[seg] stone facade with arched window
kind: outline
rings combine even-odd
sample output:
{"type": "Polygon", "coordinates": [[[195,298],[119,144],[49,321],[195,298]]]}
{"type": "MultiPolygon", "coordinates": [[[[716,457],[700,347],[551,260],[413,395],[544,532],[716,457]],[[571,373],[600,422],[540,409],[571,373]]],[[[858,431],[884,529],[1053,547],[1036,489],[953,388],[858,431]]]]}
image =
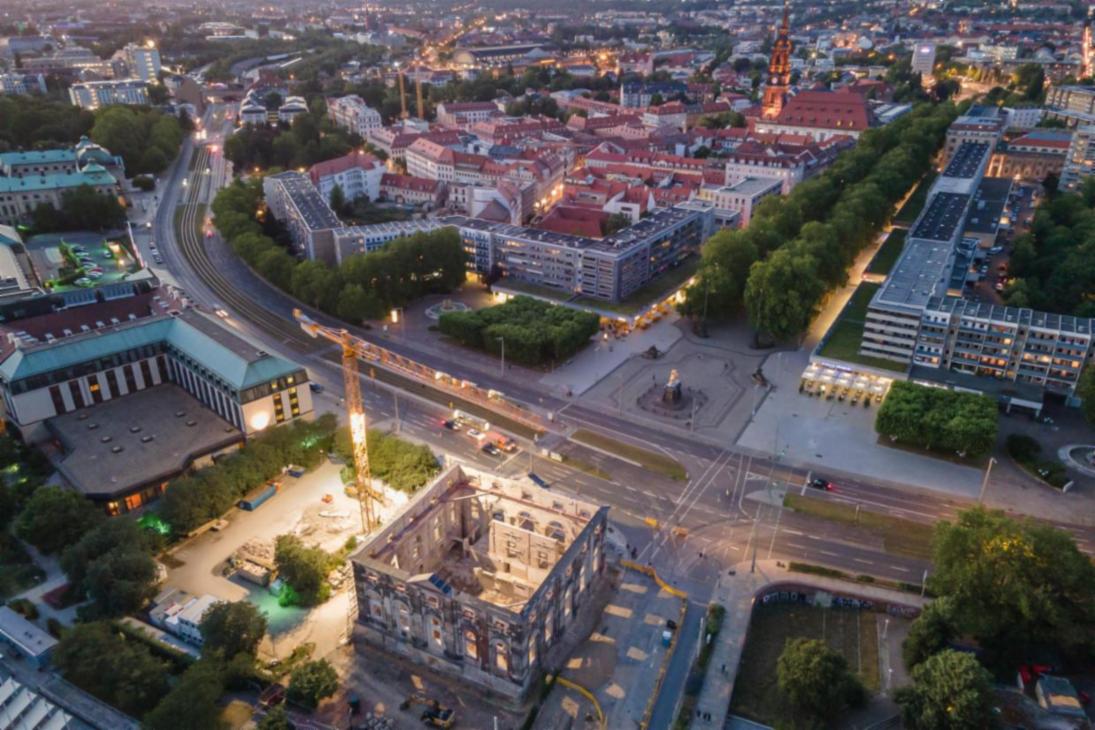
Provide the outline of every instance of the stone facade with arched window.
{"type": "Polygon", "coordinates": [[[415,496],[403,511],[351,556],[358,599],[358,636],[370,645],[409,658],[430,669],[470,681],[506,700],[520,701],[541,674],[540,662],[577,620],[605,573],[605,534],[608,508],[556,495],[524,481],[507,480],[455,466],[415,496]]]}

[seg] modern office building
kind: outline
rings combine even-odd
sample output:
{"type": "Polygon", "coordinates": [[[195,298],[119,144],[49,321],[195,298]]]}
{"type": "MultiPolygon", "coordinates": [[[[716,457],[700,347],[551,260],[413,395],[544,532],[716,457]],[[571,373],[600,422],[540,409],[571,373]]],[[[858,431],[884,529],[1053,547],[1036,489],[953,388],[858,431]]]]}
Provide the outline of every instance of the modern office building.
{"type": "MultiPolygon", "coordinates": [[[[468,255],[468,270],[483,276],[502,275],[516,281],[554,289],[565,295],[581,295],[608,302],[618,302],[698,252],[700,245],[714,232],[714,205],[696,201],[655,211],[632,226],[598,239],[460,216],[414,222],[416,231],[452,227],[459,231],[468,255]]],[[[309,178],[301,173],[287,172],[265,177],[263,184],[268,208],[288,229],[298,250],[306,257],[336,264],[347,256],[374,248],[398,237],[399,228],[389,225],[344,227],[309,178]]]]}
{"type": "Polygon", "coordinates": [[[766,177],[764,178],[746,178],[732,185],[704,185],[699,188],[698,199],[711,203],[716,209],[716,215],[725,217],[727,213],[735,213],[737,222],[742,227],[748,227],[754,209],[765,197],[781,195],[783,184],[780,179],[766,177]]]}
{"type": "Polygon", "coordinates": [[[338,126],[357,134],[363,138],[367,137],[369,132],[383,126],[382,117],[378,111],[370,107],[358,95],[350,95],[330,100],[327,107],[329,115],[338,126]]]}
{"type": "Polygon", "coordinates": [[[1077,125],[1074,129],[1061,171],[1060,184],[1062,189],[1073,191],[1077,189],[1083,179],[1095,173],[1095,123],[1077,125]]]}
{"type": "Polygon", "coordinates": [[[934,43],[923,42],[915,44],[911,60],[911,71],[921,74],[921,77],[930,77],[933,73],[936,55],[936,47],[934,43]]]}
{"type": "Polygon", "coordinates": [[[965,142],[983,142],[995,147],[1002,137],[1007,124],[1007,116],[996,106],[974,106],[969,108],[966,114],[956,119],[949,127],[946,135],[943,154],[945,160],[949,161],[959,146],[965,142]]]}
{"type": "Polygon", "coordinates": [[[332,231],[344,226],[331,208],[328,200],[323,197],[305,174],[296,172],[283,172],[263,178],[263,188],[267,207],[274,216],[286,226],[297,251],[310,260],[320,260],[333,263],[337,260],[332,231]]]}
{"type": "Polygon", "coordinates": [[[147,83],[157,83],[162,69],[159,50],[151,43],[141,45],[129,43],[122,50],[130,76],[141,80],[147,83]]]}
{"type": "Polygon", "coordinates": [[[193,466],[206,463],[215,455],[230,451],[268,427],[313,415],[307,372],[298,365],[272,355],[220,326],[216,320],[187,308],[165,290],[122,284],[20,301],[6,308],[0,331],[0,398],[4,419],[28,441],[50,440],[61,447],[56,466],[64,482],[114,514],[131,510],[159,496],[169,480],[193,466]]]}
{"type": "Polygon", "coordinates": [[[965,297],[967,283],[978,278],[972,264],[994,243],[1011,190],[1011,179],[983,177],[993,147],[989,141],[965,141],[958,144],[948,164],[931,188],[925,208],[909,231],[904,249],[890,274],[870,301],[859,351],[862,355],[890,360],[907,367],[906,378],[995,394],[1007,408],[1020,407],[1039,413],[1045,392],[1071,399],[1081,372],[1092,355],[1095,320],[978,302],[965,297]]]}
{"type": "Polygon", "coordinates": [[[0,95],[46,94],[47,90],[45,77],[42,73],[37,74],[14,72],[12,73],[0,73],[0,95]]]}
{"type": "Polygon", "coordinates": [[[72,85],[69,90],[70,99],[71,103],[84,109],[94,110],[111,105],[144,105],[149,103],[147,82],[136,79],[89,81],[72,85]]]}
{"type": "Polygon", "coordinates": [[[1053,85],[1048,88],[1045,103],[1046,112],[1049,118],[1061,119],[1071,126],[1095,124],[1095,86],[1063,85],[1053,85]]]}
{"type": "Polygon", "coordinates": [[[588,617],[593,603],[590,599],[605,578],[605,544],[608,508],[570,497],[562,498],[525,481],[511,480],[454,466],[413,496],[405,509],[376,531],[351,558],[357,599],[357,631],[370,646],[410,660],[431,670],[474,685],[512,703],[519,703],[540,680],[543,659],[581,617],[588,617]]]}

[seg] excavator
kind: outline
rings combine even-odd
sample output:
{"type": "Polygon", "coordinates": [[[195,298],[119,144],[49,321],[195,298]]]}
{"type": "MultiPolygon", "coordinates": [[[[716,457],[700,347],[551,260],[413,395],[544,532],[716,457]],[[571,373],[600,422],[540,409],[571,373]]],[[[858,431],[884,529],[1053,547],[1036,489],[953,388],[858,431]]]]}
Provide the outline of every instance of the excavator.
{"type": "Polygon", "coordinates": [[[453,709],[444,707],[436,700],[428,698],[423,694],[415,693],[408,696],[400,706],[400,710],[407,710],[414,705],[420,705],[424,708],[421,717],[422,723],[430,727],[443,728],[453,728],[457,716],[453,709]]]}

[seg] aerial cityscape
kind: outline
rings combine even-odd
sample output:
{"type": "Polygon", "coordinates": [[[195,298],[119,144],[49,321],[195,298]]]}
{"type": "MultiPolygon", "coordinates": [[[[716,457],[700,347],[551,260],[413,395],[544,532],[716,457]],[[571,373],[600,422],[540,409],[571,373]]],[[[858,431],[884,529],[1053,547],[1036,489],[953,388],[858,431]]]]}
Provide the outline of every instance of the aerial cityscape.
{"type": "Polygon", "coordinates": [[[1095,727],[1095,3],[1072,0],[828,0],[650,0],[314,3],[5,0],[0,22],[0,730],[397,730],[422,726],[476,730],[1078,729],[1095,727]]]}

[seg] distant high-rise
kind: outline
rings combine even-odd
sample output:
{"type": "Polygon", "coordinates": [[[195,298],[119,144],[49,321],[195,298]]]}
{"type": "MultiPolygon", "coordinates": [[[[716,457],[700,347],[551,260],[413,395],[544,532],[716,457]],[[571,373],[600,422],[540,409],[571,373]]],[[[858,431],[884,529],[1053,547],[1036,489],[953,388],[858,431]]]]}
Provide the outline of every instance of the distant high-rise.
{"type": "Polygon", "coordinates": [[[934,43],[918,43],[914,48],[911,60],[911,71],[920,73],[922,77],[931,75],[933,71],[936,57],[936,47],[934,43]]]}
{"type": "Polygon", "coordinates": [[[762,104],[762,113],[765,118],[776,118],[783,107],[790,83],[791,67],[791,54],[793,50],[793,44],[789,35],[789,8],[785,0],[782,23],[773,46],[769,66],[769,76],[762,104]]]}

